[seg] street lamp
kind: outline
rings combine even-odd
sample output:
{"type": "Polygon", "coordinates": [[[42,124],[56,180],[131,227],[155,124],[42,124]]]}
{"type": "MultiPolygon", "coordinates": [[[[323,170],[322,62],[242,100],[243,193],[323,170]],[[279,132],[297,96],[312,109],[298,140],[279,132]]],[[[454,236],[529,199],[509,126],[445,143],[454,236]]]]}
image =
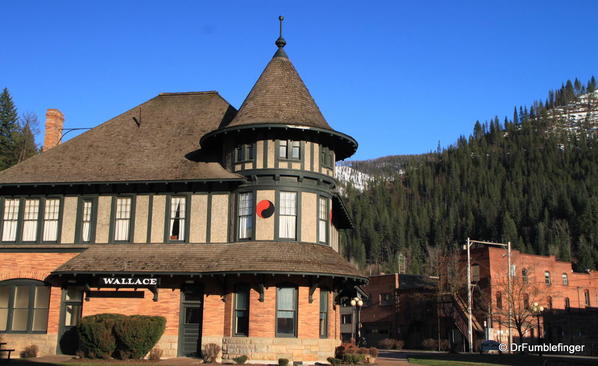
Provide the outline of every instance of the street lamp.
{"type": "Polygon", "coordinates": [[[356,315],[355,320],[355,325],[352,329],[352,338],[355,339],[357,345],[359,345],[359,339],[361,338],[360,331],[360,310],[363,305],[364,304],[362,299],[358,297],[355,297],[350,300],[350,304],[354,309],[356,315]],[[355,333],[357,333],[357,337],[358,339],[355,338],[355,333]]]}
{"type": "MultiPolygon", "coordinates": [[[[513,274],[511,272],[511,243],[500,243],[484,241],[471,240],[467,237],[467,243],[462,248],[467,250],[467,283],[468,305],[468,338],[469,352],[473,353],[472,305],[471,282],[471,262],[470,247],[474,244],[480,244],[492,246],[501,246],[507,249],[507,255],[508,259],[507,264],[507,273],[508,293],[511,297],[511,278],[513,274]]],[[[511,322],[512,316],[512,311],[511,302],[508,300],[508,337],[509,349],[512,342],[511,322]]]]}

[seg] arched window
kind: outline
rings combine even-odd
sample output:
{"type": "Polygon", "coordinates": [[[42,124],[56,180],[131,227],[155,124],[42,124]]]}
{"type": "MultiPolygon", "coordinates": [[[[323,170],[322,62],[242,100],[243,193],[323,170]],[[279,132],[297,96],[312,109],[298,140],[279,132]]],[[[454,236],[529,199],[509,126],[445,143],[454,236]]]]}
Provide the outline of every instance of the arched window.
{"type": "Polygon", "coordinates": [[[24,279],[17,279],[0,282],[0,332],[39,333],[44,333],[47,331],[50,288],[41,281],[24,279]]]}
{"type": "Polygon", "coordinates": [[[545,282],[546,286],[550,286],[551,284],[551,278],[550,273],[549,271],[545,271],[544,274],[545,278],[545,282]]]}
{"type": "Polygon", "coordinates": [[[568,275],[565,273],[563,273],[562,276],[562,283],[564,286],[568,286],[568,275]]]}
{"type": "Polygon", "coordinates": [[[502,296],[501,292],[497,292],[496,295],[496,305],[497,309],[502,309],[502,296]]]}

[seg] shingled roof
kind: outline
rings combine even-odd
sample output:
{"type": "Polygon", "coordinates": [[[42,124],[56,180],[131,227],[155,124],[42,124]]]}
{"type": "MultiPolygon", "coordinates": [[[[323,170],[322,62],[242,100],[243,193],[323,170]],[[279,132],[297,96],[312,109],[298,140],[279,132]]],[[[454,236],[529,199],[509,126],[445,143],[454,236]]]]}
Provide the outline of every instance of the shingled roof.
{"type": "Polygon", "coordinates": [[[0,184],[55,183],[77,183],[143,181],[214,180],[242,180],[242,177],[226,170],[208,154],[199,150],[198,139],[206,133],[231,120],[236,110],[215,92],[194,92],[192,93],[164,93],[64,143],[0,172],[0,184]]]}
{"type": "Polygon", "coordinates": [[[267,123],[271,123],[306,126],[331,130],[311,95],[290,60],[286,57],[286,53],[280,49],[268,64],[245,100],[235,118],[225,127],[267,123]]]}
{"type": "Polygon", "coordinates": [[[55,270],[53,274],[127,273],[132,274],[173,274],[250,273],[319,274],[325,276],[335,276],[355,278],[366,281],[365,277],[330,247],[324,245],[292,242],[257,242],[242,242],[227,244],[108,244],[91,246],[84,252],[73,258],[55,270]]]}

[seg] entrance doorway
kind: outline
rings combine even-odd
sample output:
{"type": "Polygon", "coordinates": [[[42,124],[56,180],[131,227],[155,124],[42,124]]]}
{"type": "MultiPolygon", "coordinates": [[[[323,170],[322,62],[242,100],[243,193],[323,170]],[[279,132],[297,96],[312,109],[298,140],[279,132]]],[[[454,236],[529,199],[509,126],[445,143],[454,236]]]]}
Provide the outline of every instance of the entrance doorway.
{"type": "Polygon", "coordinates": [[[83,290],[80,288],[66,288],[68,289],[63,289],[60,316],[60,320],[57,354],[74,355],[78,349],[78,336],[76,331],[76,327],[81,319],[83,299],[83,290]]]}
{"type": "Polygon", "coordinates": [[[190,289],[186,289],[182,292],[181,299],[180,325],[179,338],[179,355],[190,357],[201,357],[201,335],[203,311],[203,291],[197,287],[190,289]]]}

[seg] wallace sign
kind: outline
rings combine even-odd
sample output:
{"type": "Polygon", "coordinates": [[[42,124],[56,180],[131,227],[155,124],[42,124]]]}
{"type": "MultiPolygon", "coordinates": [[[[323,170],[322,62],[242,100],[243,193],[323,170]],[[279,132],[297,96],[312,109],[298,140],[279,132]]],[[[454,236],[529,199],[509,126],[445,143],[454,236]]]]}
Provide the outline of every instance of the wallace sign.
{"type": "Polygon", "coordinates": [[[100,286],[117,287],[144,287],[157,286],[159,282],[158,278],[142,277],[101,277],[100,280],[100,286]]]}

